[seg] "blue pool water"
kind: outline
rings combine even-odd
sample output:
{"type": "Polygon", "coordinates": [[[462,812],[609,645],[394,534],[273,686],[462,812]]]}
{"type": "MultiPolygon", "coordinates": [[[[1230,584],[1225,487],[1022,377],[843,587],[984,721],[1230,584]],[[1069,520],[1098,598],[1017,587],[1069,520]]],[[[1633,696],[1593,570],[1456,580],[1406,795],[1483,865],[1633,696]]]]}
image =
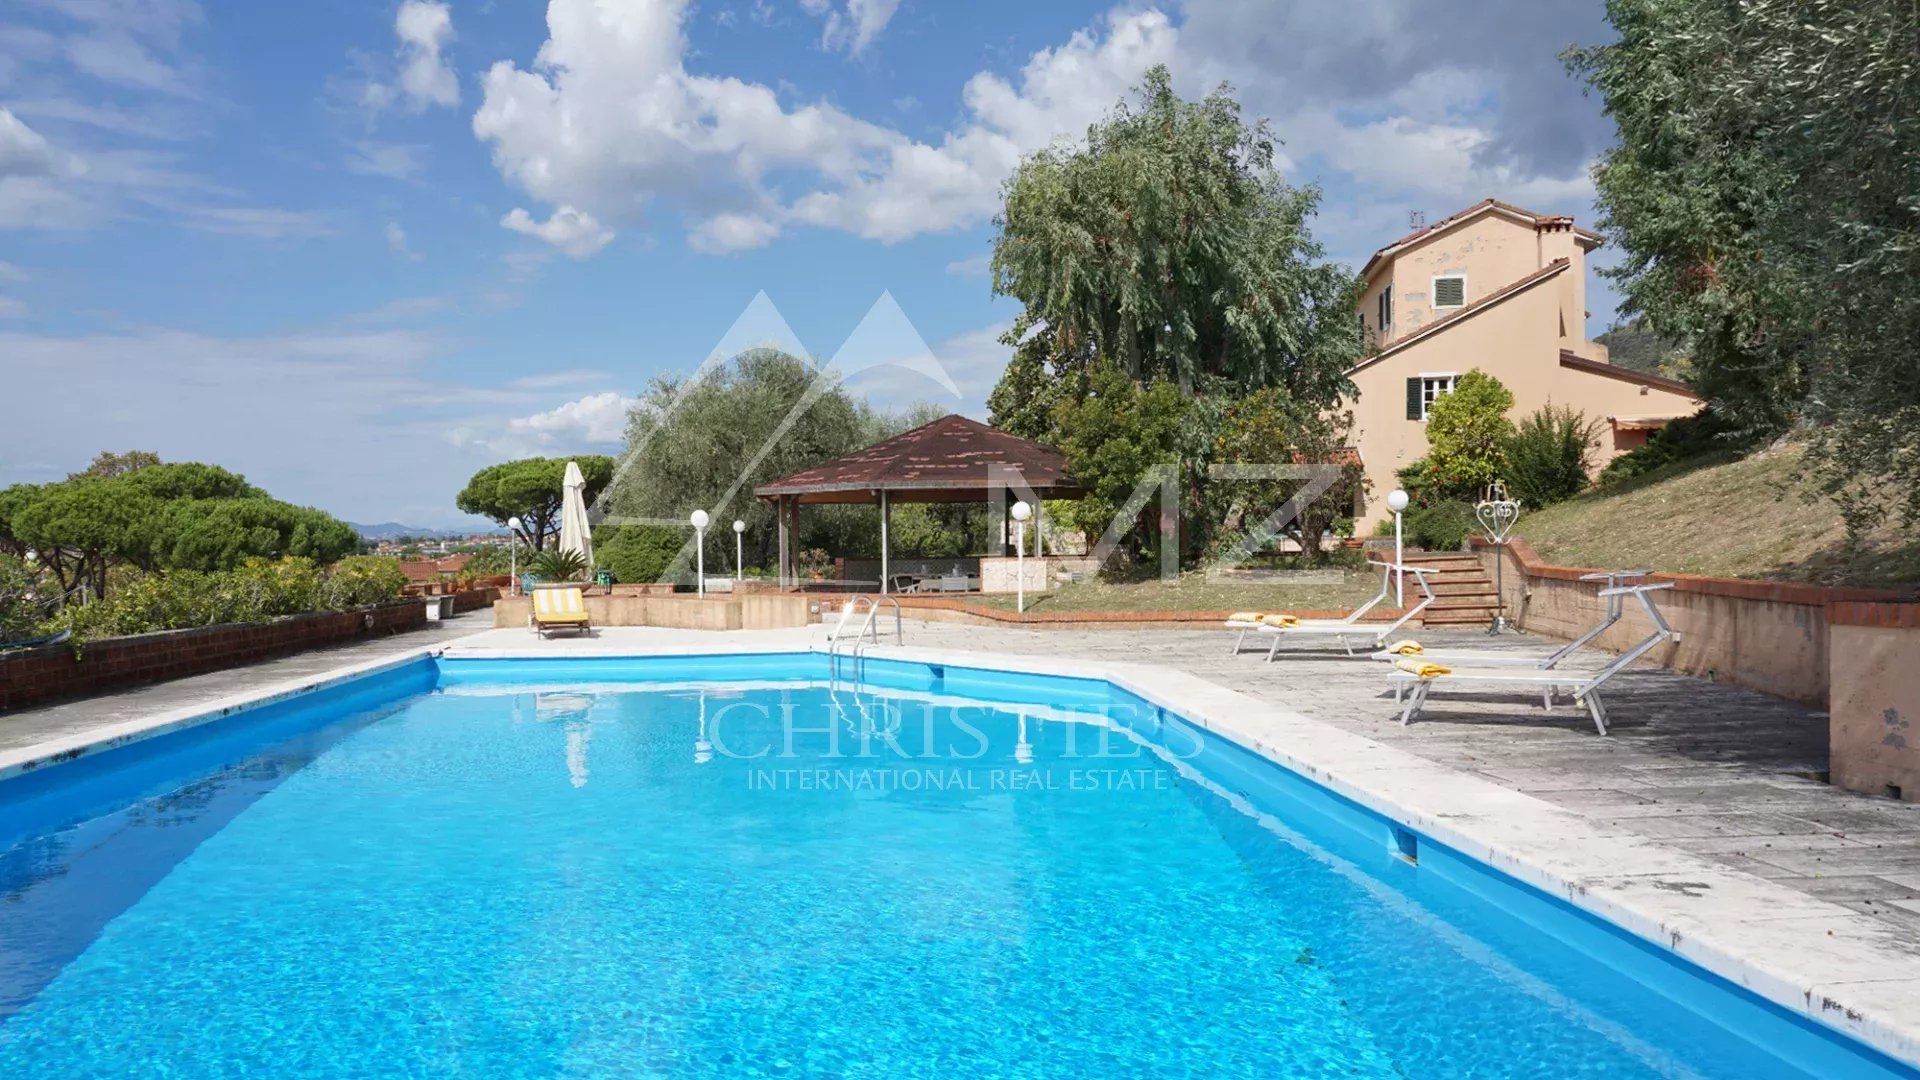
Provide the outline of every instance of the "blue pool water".
{"type": "Polygon", "coordinates": [[[1912,1073],[1674,965],[1606,928],[1383,825],[1227,745],[1201,740],[1166,713],[1102,685],[884,665],[860,694],[792,681],[812,661],[418,665],[330,694],[0,785],[0,1075],[30,1077],[1543,1077],[1888,1077],[1912,1073]]]}

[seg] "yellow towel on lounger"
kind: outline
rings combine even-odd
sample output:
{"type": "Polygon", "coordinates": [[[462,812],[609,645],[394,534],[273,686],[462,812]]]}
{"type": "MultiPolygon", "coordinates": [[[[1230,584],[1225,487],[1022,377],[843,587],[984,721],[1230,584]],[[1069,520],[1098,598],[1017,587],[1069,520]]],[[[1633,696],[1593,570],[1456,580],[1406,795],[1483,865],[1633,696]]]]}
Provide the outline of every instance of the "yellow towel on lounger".
{"type": "Polygon", "coordinates": [[[1226,621],[1230,623],[1259,623],[1264,616],[1261,612],[1237,612],[1229,615],[1226,621]]]}
{"type": "Polygon", "coordinates": [[[1386,652],[1402,656],[1418,656],[1424,652],[1423,646],[1415,640],[1401,640],[1387,647],[1386,652]]]}
{"type": "Polygon", "coordinates": [[[1451,668],[1436,662],[1416,659],[1402,656],[1393,662],[1397,669],[1411,673],[1422,679],[1429,679],[1451,673],[1451,668]]]}
{"type": "Polygon", "coordinates": [[[1265,625],[1280,628],[1291,628],[1299,625],[1300,621],[1298,617],[1290,614],[1278,613],[1263,615],[1259,621],[1265,625]]]}

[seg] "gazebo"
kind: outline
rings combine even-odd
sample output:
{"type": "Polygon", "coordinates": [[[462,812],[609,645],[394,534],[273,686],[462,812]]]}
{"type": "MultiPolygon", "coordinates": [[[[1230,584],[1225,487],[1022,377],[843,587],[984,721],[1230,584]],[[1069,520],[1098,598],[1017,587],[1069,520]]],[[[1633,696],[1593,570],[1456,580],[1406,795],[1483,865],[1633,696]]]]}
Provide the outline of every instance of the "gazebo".
{"type": "Polygon", "coordinates": [[[799,506],[835,504],[879,505],[881,513],[881,590],[889,589],[889,515],[893,503],[991,503],[999,493],[1011,492],[1028,499],[1077,499],[1085,492],[1069,473],[1064,455],[1052,447],[999,430],[958,415],[948,415],[920,427],[757,488],[754,494],[776,507],[781,588],[797,583],[794,561],[799,506]]]}

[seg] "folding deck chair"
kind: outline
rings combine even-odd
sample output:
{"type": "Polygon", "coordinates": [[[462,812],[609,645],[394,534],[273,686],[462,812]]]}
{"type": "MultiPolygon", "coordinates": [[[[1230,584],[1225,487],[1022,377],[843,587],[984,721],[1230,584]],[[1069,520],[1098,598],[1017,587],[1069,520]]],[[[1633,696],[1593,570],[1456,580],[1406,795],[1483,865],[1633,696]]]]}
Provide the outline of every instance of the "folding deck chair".
{"type": "MultiPolygon", "coordinates": [[[[1606,598],[1605,615],[1600,622],[1546,657],[1519,656],[1475,650],[1422,650],[1414,655],[1421,659],[1446,664],[1505,667],[1527,667],[1545,670],[1553,670],[1613,626],[1624,614],[1624,594],[1615,591],[1626,583],[1647,577],[1652,572],[1645,570],[1610,570],[1581,575],[1580,581],[1604,581],[1606,585],[1599,595],[1606,598]]],[[[1371,653],[1371,658],[1391,663],[1403,656],[1390,648],[1371,653]]]]}
{"type": "Polygon", "coordinates": [[[1372,638],[1376,647],[1384,643],[1385,638],[1419,615],[1435,598],[1422,568],[1412,566],[1400,567],[1393,564],[1369,560],[1370,564],[1382,568],[1382,584],[1380,593],[1343,619],[1302,619],[1283,626],[1257,620],[1231,619],[1226,622],[1227,629],[1239,631],[1232,653],[1241,653],[1247,633],[1259,633],[1273,635],[1267,659],[1270,663],[1277,653],[1281,641],[1287,637],[1331,637],[1339,640],[1349,656],[1353,655],[1352,638],[1372,638]],[[1422,599],[1390,624],[1361,622],[1366,614],[1386,600],[1392,593],[1393,573],[1397,568],[1412,575],[1420,588],[1422,599]]]}
{"type": "MultiPolygon", "coordinates": [[[[1608,681],[1654,647],[1677,636],[1651,600],[1651,592],[1673,588],[1673,582],[1604,588],[1599,595],[1610,599],[1635,596],[1656,628],[1650,635],[1597,671],[1461,669],[1426,675],[1399,666],[1387,676],[1395,692],[1395,701],[1403,704],[1400,720],[1403,726],[1420,713],[1435,686],[1471,689],[1523,689],[1542,692],[1544,706],[1551,710],[1555,691],[1566,690],[1576,704],[1585,704],[1600,735],[1607,735],[1607,713],[1599,693],[1608,681]]],[[[1424,654],[1407,660],[1430,661],[1424,654]]]]}

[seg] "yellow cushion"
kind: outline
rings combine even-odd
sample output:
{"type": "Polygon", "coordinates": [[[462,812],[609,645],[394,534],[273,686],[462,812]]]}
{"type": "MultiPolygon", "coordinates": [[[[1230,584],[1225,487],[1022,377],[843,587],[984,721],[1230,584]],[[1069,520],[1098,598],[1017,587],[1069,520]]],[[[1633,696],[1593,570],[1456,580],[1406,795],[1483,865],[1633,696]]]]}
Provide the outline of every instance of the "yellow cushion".
{"type": "Polygon", "coordinates": [[[579,586],[536,589],[533,594],[533,612],[536,620],[546,622],[585,622],[588,617],[585,607],[583,592],[579,586]]]}
{"type": "Polygon", "coordinates": [[[1424,651],[1423,645],[1414,640],[1403,640],[1394,643],[1386,648],[1387,652],[1403,656],[1414,656],[1421,655],[1424,651]]]}
{"type": "Polygon", "coordinates": [[[1414,674],[1423,680],[1451,674],[1451,668],[1436,662],[1416,659],[1402,656],[1393,662],[1396,668],[1414,674]]]}
{"type": "Polygon", "coordinates": [[[1280,614],[1268,614],[1261,617],[1260,622],[1268,626],[1287,628],[1298,626],[1300,621],[1297,616],[1282,613],[1280,614]]]}
{"type": "Polygon", "coordinates": [[[1226,621],[1230,623],[1258,623],[1263,617],[1262,613],[1256,612],[1237,612],[1229,615],[1226,621]]]}

